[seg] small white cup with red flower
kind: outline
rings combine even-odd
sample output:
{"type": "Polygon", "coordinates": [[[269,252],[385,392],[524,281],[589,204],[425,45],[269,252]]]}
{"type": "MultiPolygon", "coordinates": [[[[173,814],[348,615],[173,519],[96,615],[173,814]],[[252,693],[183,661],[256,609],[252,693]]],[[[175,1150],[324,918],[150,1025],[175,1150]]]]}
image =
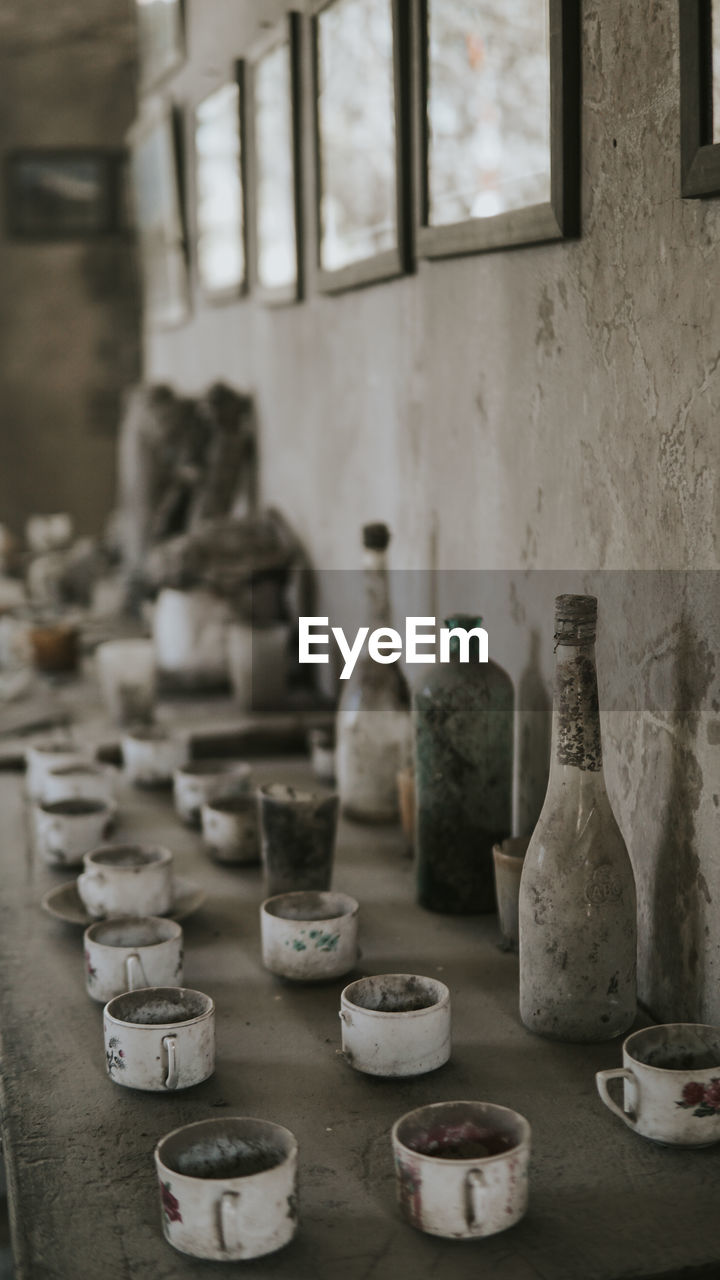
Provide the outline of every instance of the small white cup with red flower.
{"type": "Polygon", "coordinates": [[[720,1140],[720,1027],[704,1024],[674,1023],[647,1027],[630,1035],[623,1043],[623,1067],[596,1073],[597,1088],[601,1098],[607,1107],[637,1133],[658,1143],[696,1147],[708,1146],[720,1140]],[[622,1107],[610,1095],[609,1082],[620,1078],[625,1082],[622,1107]]]}

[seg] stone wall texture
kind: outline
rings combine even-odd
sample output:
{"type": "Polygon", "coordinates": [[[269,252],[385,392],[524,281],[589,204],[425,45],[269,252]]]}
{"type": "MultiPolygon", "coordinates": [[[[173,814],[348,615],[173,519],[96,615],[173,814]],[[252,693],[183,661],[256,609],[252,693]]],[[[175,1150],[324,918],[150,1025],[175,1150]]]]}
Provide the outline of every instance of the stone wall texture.
{"type": "MultiPolygon", "coordinates": [[[[263,499],[283,507],[319,568],[346,569],[358,564],[358,529],[366,519],[388,519],[394,531],[393,564],[402,569],[441,569],[428,593],[435,608],[483,612],[496,658],[543,703],[552,664],[552,570],[566,570],[558,589],[595,589],[600,597],[599,661],[609,789],[637,871],[641,923],[640,964],[642,997],[658,1017],[720,1020],[720,766],[720,699],[718,574],[720,431],[720,200],[680,199],[678,31],[677,0],[630,5],[617,0],[582,0],[582,236],[578,241],[421,264],[412,276],[331,298],[312,292],[300,306],[270,309],[249,298],[221,307],[208,306],[195,290],[193,318],[182,329],[144,334],[146,374],[192,393],[220,376],[258,399],[263,499]],[[484,576],[479,600],[456,570],[503,570],[484,576]]],[[[273,0],[238,5],[232,0],[189,0],[189,59],[170,84],[174,99],[191,106],[209,92],[286,6],[273,0]]],[[[531,825],[544,780],[544,761],[518,775],[517,826],[531,825]]],[[[306,261],[314,262],[311,182],[306,183],[306,261]]]]}
{"type": "MultiPolygon", "coordinates": [[[[137,376],[139,357],[138,281],[131,239],[117,236],[94,240],[26,242],[8,236],[3,200],[0,226],[0,518],[20,533],[30,513],[70,510],[80,533],[99,532],[113,503],[116,430],[123,387],[137,376]]],[[[37,147],[123,147],[125,132],[135,112],[136,38],[132,0],[52,0],[3,0],[0,16],[0,152],[37,147]]]]}

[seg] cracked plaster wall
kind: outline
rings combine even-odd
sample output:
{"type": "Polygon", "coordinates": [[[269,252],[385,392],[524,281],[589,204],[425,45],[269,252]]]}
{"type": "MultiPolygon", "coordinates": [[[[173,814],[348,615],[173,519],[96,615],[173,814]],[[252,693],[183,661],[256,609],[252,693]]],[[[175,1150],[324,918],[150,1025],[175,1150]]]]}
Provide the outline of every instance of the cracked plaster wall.
{"type": "MultiPolygon", "coordinates": [[[[598,644],[609,788],[632,854],[639,886],[641,992],[657,1016],[720,1019],[720,876],[719,837],[720,606],[714,577],[593,575],[592,570],[717,570],[720,529],[717,478],[720,449],[720,200],[684,201],[680,198],[677,0],[631,5],[615,0],[583,0],[582,239],[564,243],[421,265],[411,277],[332,298],[311,294],[301,306],[267,310],[251,299],[213,309],[196,294],[192,322],[173,332],[145,334],[146,374],[192,392],[221,376],[257,396],[264,498],[283,507],[318,566],[338,569],[358,564],[358,527],[367,518],[387,518],[393,526],[395,567],[445,569],[434,589],[439,608],[479,608],[503,638],[496,651],[515,679],[546,690],[552,662],[552,592],[549,578],[530,582],[528,570],[576,569],[577,588],[598,589],[602,624],[598,644]],[[479,568],[512,571],[483,582],[484,600],[453,597],[450,570],[479,568]]],[[[189,60],[170,85],[177,101],[200,101],[285,5],[271,0],[237,6],[229,0],[189,0],[189,60]]],[[[531,825],[544,780],[544,762],[519,779],[518,822],[531,825]]]]}
{"type": "MultiPolygon", "coordinates": [[[[137,376],[139,360],[138,282],[129,238],[26,243],[9,237],[5,225],[5,203],[1,201],[0,216],[0,518],[19,533],[32,512],[71,511],[79,532],[99,532],[112,505],[114,490],[115,436],[123,387],[137,376]]],[[[3,0],[0,9],[0,152],[37,147],[121,147],[134,111],[136,38],[131,0],[94,0],[92,5],[63,0],[3,0]]]]}

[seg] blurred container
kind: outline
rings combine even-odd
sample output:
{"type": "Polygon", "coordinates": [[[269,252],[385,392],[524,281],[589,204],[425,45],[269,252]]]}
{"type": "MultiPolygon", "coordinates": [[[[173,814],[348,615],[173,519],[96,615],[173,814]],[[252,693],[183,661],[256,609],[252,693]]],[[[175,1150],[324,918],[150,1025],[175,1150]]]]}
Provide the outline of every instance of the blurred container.
{"type": "Polygon", "coordinates": [[[187,591],[165,588],[158,594],[153,621],[153,633],[158,671],[174,684],[187,688],[211,688],[226,685],[228,679],[227,632],[231,616],[229,604],[210,592],[198,589],[187,591]]]}
{"type": "Polygon", "coordinates": [[[264,627],[255,627],[248,623],[234,622],[227,629],[227,649],[229,672],[235,698],[243,711],[275,710],[284,708],[287,704],[289,625],[281,623],[264,627]]]}
{"type": "Polygon", "coordinates": [[[74,625],[67,622],[34,626],[29,629],[29,638],[34,665],[38,670],[48,672],[71,672],[77,670],[79,647],[79,629],[74,625]]]}
{"type": "Polygon", "coordinates": [[[120,725],[146,724],[152,722],[156,691],[155,649],[152,640],[133,639],[106,642],[98,646],[96,653],[98,677],[103,698],[112,721],[120,725]]]}
{"type": "Polygon", "coordinates": [[[508,947],[516,950],[518,946],[518,904],[520,883],[525,855],[529,844],[529,837],[508,838],[493,846],[493,853],[496,895],[500,928],[505,942],[508,947]]]}

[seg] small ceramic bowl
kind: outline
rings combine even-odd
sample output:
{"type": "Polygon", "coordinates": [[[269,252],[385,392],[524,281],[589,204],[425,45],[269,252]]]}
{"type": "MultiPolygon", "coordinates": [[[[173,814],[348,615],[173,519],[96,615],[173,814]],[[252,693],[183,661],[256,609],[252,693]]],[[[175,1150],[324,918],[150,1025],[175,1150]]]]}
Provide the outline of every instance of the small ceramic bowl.
{"type": "Polygon", "coordinates": [[[358,902],[350,896],[335,892],[299,891],[278,895],[266,900],[260,908],[263,964],[271,972],[284,978],[308,982],[332,979],[343,976],[353,969],[358,960],[358,902]]]}
{"type": "Polygon", "coordinates": [[[96,847],[100,840],[107,838],[112,828],[117,808],[114,802],[74,797],[52,803],[35,805],[33,811],[37,849],[43,860],[52,865],[71,866],[80,863],[86,853],[96,847]]]}
{"type": "Polygon", "coordinates": [[[449,990],[442,982],[421,976],[401,974],[386,974],[359,979],[345,988],[341,996],[342,1051],[349,1064],[359,1071],[385,1077],[415,1076],[437,1069],[449,1059],[451,1050],[451,1015],[449,990]]]}
{"type": "Polygon", "coordinates": [[[61,766],[81,762],[88,763],[88,753],[69,740],[50,740],[37,743],[27,748],[25,755],[26,765],[26,789],[32,800],[42,801],[47,776],[50,771],[61,766]]]}
{"type": "Polygon", "coordinates": [[[122,740],[122,751],[125,774],[129,782],[138,787],[147,788],[170,786],[175,771],[186,764],[189,754],[188,736],[171,733],[159,727],[149,726],[137,728],[124,734],[122,740]]]}
{"type": "Polygon", "coordinates": [[[201,824],[205,846],[216,861],[233,864],[257,864],[260,859],[257,802],[254,794],[215,800],[203,805],[201,811],[201,824]]]}
{"type": "Polygon", "coordinates": [[[118,777],[118,770],[111,766],[92,761],[80,761],[50,769],[45,776],[42,803],[51,804],[55,802],[76,799],[101,801],[108,804],[114,800],[118,777]]]}
{"type": "Polygon", "coordinates": [[[199,827],[202,806],[210,801],[248,795],[252,788],[250,768],[246,762],[232,759],[203,759],[190,762],[175,770],[173,783],[175,807],[179,817],[188,826],[199,827]]]}

